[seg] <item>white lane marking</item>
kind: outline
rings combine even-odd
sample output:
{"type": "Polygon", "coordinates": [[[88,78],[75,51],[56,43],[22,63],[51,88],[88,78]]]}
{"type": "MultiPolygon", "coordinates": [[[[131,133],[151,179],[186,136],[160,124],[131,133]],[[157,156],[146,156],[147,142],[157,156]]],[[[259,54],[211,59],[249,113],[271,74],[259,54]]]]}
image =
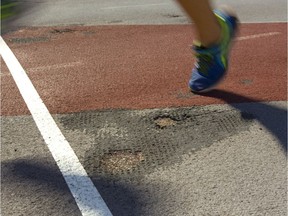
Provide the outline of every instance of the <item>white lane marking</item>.
{"type": "Polygon", "coordinates": [[[254,39],[258,38],[265,37],[273,36],[281,34],[281,32],[267,32],[269,33],[264,33],[252,35],[238,37],[234,40],[238,41],[247,40],[254,39]]]}
{"type": "Polygon", "coordinates": [[[112,216],[110,211],[83,167],[74,152],[58,127],[33,85],[23,68],[19,62],[1,36],[0,38],[0,53],[7,66],[10,71],[19,90],[31,113],[34,120],[48,147],[62,174],[83,216],[112,216]]]}
{"type": "Polygon", "coordinates": [[[147,7],[156,6],[171,5],[168,3],[160,3],[156,4],[149,4],[133,5],[126,5],[122,6],[108,7],[104,7],[100,9],[104,10],[119,9],[131,8],[136,7],[147,7]]]}

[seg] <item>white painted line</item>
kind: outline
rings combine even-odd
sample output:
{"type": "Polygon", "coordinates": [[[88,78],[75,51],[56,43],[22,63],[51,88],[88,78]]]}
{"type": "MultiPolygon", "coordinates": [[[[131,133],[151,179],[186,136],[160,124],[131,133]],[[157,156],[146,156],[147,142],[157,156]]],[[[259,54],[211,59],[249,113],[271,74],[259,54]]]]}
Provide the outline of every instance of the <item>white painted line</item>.
{"type": "Polygon", "coordinates": [[[234,40],[238,41],[247,40],[254,39],[258,38],[265,37],[273,36],[281,34],[281,32],[267,32],[269,33],[264,33],[252,35],[246,36],[238,37],[234,40]]]}
{"type": "Polygon", "coordinates": [[[10,71],[19,90],[30,111],[35,122],[46,143],[64,178],[83,216],[110,216],[112,215],[101,196],[93,184],[93,183],[87,174],[70,145],[61,132],[33,85],[26,73],[10,49],[1,36],[0,38],[0,53],[10,71]]]}
{"type": "Polygon", "coordinates": [[[171,5],[168,3],[160,3],[158,4],[149,4],[133,5],[118,6],[112,7],[106,7],[100,8],[103,10],[119,9],[131,8],[136,7],[147,7],[156,6],[171,5]]]}

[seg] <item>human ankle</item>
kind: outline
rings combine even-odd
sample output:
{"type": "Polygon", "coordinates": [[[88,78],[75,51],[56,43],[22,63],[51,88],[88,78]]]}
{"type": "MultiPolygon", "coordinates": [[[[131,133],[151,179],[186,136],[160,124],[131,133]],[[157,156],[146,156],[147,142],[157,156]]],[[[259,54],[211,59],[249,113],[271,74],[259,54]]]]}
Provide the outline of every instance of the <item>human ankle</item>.
{"type": "Polygon", "coordinates": [[[199,27],[199,41],[200,41],[202,46],[206,47],[210,47],[219,44],[221,41],[222,35],[221,31],[221,27],[220,27],[219,23],[213,23],[213,25],[210,25],[209,29],[208,31],[206,26],[205,29],[200,29],[199,27]]]}
{"type": "Polygon", "coordinates": [[[209,47],[219,44],[221,41],[221,34],[220,34],[215,37],[211,37],[207,39],[202,39],[200,40],[201,44],[201,46],[209,48],[207,47],[209,47]]]}

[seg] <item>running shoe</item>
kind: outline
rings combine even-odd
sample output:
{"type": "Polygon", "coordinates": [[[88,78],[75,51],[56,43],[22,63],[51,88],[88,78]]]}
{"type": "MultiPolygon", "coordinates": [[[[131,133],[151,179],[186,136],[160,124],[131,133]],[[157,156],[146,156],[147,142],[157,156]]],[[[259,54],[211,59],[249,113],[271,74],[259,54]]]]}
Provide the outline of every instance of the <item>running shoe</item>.
{"type": "Polygon", "coordinates": [[[238,23],[238,20],[236,16],[229,15],[228,13],[219,10],[215,10],[214,13],[221,27],[222,32],[221,39],[220,43],[211,47],[207,48],[196,42],[194,42],[193,49],[195,53],[196,59],[194,67],[192,71],[191,79],[189,81],[189,86],[192,92],[198,93],[205,92],[212,90],[224,77],[227,71],[228,67],[228,61],[231,42],[234,38],[238,23]]]}

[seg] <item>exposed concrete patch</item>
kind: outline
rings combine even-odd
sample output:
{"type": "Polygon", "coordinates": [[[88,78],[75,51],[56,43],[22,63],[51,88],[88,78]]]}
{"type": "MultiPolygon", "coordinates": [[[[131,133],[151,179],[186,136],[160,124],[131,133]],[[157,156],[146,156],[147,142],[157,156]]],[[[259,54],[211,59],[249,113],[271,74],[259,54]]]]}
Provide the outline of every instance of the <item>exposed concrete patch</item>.
{"type": "Polygon", "coordinates": [[[103,177],[116,178],[125,176],[129,178],[134,178],[153,171],[157,168],[171,165],[181,161],[183,154],[195,152],[204,147],[208,147],[215,142],[243,131],[248,130],[254,118],[251,113],[241,112],[230,109],[212,107],[199,107],[168,109],[158,109],[135,111],[128,110],[98,111],[94,111],[64,115],[58,115],[58,120],[64,131],[76,131],[84,133],[94,139],[84,157],[84,165],[89,174],[97,173],[97,177],[103,177]]]}
{"type": "Polygon", "coordinates": [[[128,172],[135,167],[142,161],[144,161],[144,157],[142,153],[143,152],[136,152],[134,153],[130,150],[122,150],[118,151],[115,151],[107,153],[109,154],[104,154],[100,161],[100,167],[110,173],[114,174],[124,172],[128,172]]]}
{"type": "Polygon", "coordinates": [[[171,126],[175,126],[177,123],[177,121],[169,117],[159,117],[155,119],[155,123],[159,128],[163,128],[171,126]]]}

